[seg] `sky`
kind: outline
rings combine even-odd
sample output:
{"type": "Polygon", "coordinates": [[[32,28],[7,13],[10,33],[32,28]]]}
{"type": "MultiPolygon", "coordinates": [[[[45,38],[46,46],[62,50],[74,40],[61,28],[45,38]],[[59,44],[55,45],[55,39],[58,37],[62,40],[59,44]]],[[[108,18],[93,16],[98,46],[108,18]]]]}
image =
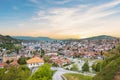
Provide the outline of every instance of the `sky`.
{"type": "Polygon", "coordinates": [[[84,38],[101,35],[108,35],[113,36],[120,37],[120,0],[0,0],[0,34],[4,35],[19,36],[31,36],[35,37],[39,36],[46,37],[63,39],[70,38],[78,38],[76,39],[84,38]]]}

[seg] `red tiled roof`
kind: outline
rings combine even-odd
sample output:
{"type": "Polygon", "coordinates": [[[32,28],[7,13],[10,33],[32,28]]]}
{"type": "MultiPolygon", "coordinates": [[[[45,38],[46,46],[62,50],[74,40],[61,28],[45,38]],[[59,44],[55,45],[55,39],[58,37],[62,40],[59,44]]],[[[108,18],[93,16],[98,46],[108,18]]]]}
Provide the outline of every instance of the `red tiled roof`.
{"type": "Polygon", "coordinates": [[[43,59],[35,56],[35,57],[32,58],[26,61],[28,64],[33,63],[43,63],[45,61],[43,59]]]}
{"type": "Polygon", "coordinates": [[[0,63],[0,67],[3,67],[7,65],[6,63],[0,63]]]}
{"type": "Polygon", "coordinates": [[[4,63],[0,63],[0,67],[4,67],[4,63]]]}

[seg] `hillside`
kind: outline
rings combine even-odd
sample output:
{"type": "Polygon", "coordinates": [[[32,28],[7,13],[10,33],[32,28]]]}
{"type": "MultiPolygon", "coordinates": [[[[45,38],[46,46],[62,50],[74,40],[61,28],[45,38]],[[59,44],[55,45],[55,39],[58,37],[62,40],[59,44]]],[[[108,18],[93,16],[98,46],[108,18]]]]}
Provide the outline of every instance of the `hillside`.
{"type": "Polygon", "coordinates": [[[88,38],[86,38],[84,39],[91,40],[95,40],[108,39],[119,39],[116,37],[104,35],[99,35],[101,36],[96,36],[88,38]]]}
{"type": "Polygon", "coordinates": [[[15,39],[9,36],[6,36],[0,35],[0,50],[1,52],[3,48],[7,48],[5,49],[10,50],[15,49],[15,45],[13,44],[17,44],[20,43],[20,40],[15,39]]]}
{"type": "Polygon", "coordinates": [[[16,43],[20,42],[20,41],[11,37],[7,35],[7,36],[0,35],[0,43],[6,43],[11,42],[12,43],[16,43]]]}
{"type": "Polygon", "coordinates": [[[104,60],[103,64],[104,66],[102,70],[103,71],[101,71],[92,79],[95,80],[120,80],[120,45],[117,46],[117,47],[109,52],[111,55],[115,55],[113,56],[112,56],[109,58],[105,60],[104,60]]]}
{"type": "Polygon", "coordinates": [[[48,41],[53,40],[53,39],[46,37],[34,37],[22,36],[12,36],[13,38],[21,40],[29,40],[42,41],[48,41]]]}
{"type": "Polygon", "coordinates": [[[21,40],[30,40],[41,41],[45,41],[58,40],[71,41],[85,40],[95,40],[108,39],[117,39],[119,38],[115,37],[104,35],[99,35],[101,36],[96,36],[88,38],[82,39],[71,39],[73,38],[65,39],[54,39],[47,37],[36,37],[22,36],[12,36],[13,38],[21,40]]]}

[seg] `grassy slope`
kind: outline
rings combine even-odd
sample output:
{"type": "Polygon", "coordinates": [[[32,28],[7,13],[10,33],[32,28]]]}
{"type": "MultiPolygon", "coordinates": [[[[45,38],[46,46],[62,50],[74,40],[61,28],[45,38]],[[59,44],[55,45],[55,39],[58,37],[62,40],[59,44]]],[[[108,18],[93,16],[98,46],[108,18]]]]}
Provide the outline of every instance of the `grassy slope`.
{"type": "Polygon", "coordinates": [[[115,56],[110,59],[109,60],[109,64],[105,66],[103,70],[96,75],[93,79],[94,80],[114,80],[114,78],[117,72],[120,68],[120,55],[116,55],[118,56],[115,56]]]}
{"type": "Polygon", "coordinates": [[[69,74],[64,74],[64,75],[67,79],[68,80],[92,80],[92,77],[88,76],[86,76],[79,74],[73,74],[67,73],[69,74]]]}

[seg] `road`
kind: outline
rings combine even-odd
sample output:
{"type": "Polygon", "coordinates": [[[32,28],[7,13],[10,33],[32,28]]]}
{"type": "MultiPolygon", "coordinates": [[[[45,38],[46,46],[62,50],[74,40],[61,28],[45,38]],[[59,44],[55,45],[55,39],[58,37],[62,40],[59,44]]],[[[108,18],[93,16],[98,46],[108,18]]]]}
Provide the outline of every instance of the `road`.
{"type": "Polygon", "coordinates": [[[57,70],[54,74],[52,80],[63,80],[61,76],[66,73],[78,73],[76,72],[75,72],[63,69],[64,68],[55,68],[51,70],[57,70]]]}
{"type": "MultiPolygon", "coordinates": [[[[74,73],[81,74],[89,76],[94,76],[96,74],[88,73],[82,73],[74,71],[66,70],[62,68],[58,67],[51,67],[51,70],[57,70],[54,74],[52,78],[52,80],[63,80],[61,76],[66,73],[74,73]]],[[[32,73],[33,73],[39,68],[33,68],[31,69],[32,73]]]]}
{"type": "Polygon", "coordinates": [[[51,69],[53,70],[57,70],[54,74],[52,78],[52,80],[63,80],[61,76],[66,73],[74,73],[81,74],[89,76],[94,76],[96,74],[88,73],[81,73],[74,71],[64,70],[66,69],[53,67],[51,69]]]}
{"type": "Polygon", "coordinates": [[[62,80],[62,77],[61,76],[66,73],[63,69],[58,69],[53,76],[52,80],[62,80]]]}

